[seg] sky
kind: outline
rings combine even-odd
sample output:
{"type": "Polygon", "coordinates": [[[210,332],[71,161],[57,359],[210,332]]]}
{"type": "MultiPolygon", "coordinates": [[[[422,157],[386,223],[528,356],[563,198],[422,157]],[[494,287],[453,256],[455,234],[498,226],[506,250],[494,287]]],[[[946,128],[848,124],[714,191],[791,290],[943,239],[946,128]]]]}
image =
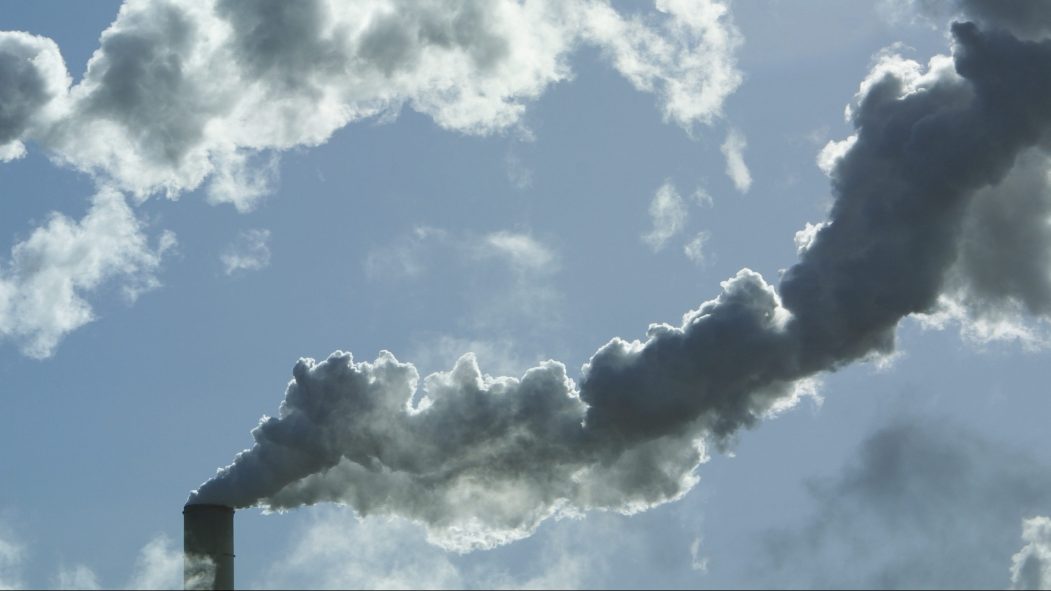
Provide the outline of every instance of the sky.
{"type": "Polygon", "coordinates": [[[1051,115],[1043,99],[1051,84],[1051,12],[1041,3],[660,0],[656,2],[430,1],[301,2],[4,0],[0,8],[0,387],[5,413],[0,438],[0,588],[181,587],[181,508],[190,498],[236,505],[237,585],[252,588],[645,587],[650,588],[879,587],[1051,588],[1051,449],[1047,436],[1051,287],[1051,115]]]}

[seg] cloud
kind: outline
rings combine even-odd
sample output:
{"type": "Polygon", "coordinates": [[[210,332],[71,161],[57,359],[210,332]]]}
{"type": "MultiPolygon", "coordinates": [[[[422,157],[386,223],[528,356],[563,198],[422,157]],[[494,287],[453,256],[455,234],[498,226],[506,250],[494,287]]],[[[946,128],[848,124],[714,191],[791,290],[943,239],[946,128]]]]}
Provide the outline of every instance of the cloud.
{"type": "Polygon", "coordinates": [[[519,190],[524,190],[532,187],[533,177],[533,172],[514,151],[508,151],[504,160],[505,171],[512,186],[519,190]]]}
{"type": "Polygon", "coordinates": [[[647,243],[654,252],[662,250],[668,241],[682,231],[688,218],[688,211],[684,200],[670,181],[665,181],[657,190],[649,207],[649,213],[653,227],[651,231],[642,236],[642,240],[647,243]]]}
{"type": "Polygon", "coordinates": [[[554,84],[572,77],[567,57],[581,45],[597,45],[637,89],[657,94],[666,119],[688,128],[718,118],[724,100],[741,83],[733,55],[740,41],[726,5],[708,0],[657,2],[659,18],[625,18],[607,4],[591,0],[569,2],[449,0],[421,4],[404,0],[345,3],[317,0],[299,3],[294,10],[275,0],[245,4],[231,1],[127,0],[102,38],[82,80],[69,89],[69,76],[53,42],[19,33],[6,33],[0,48],[0,78],[19,82],[3,85],[0,142],[6,159],[22,153],[22,139],[35,139],[55,158],[142,198],[158,192],[172,197],[208,182],[208,198],[248,211],[269,188],[276,170],[272,154],[298,146],[318,146],[346,124],[368,118],[392,118],[405,106],[428,116],[443,128],[471,134],[490,134],[519,127],[526,106],[554,84]]]}
{"type": "Polygon", "coordinates": [[[742,76],[736,67],[735,52],[742,42],[742,37],[732,22],[728,5],[707,0],[657,0],[657,10],[670,16],[663,23],[662,31],[649,26],[641,18],[623,19],[606,3],[590,3],[586,5],[585,37],[600,47],[616,68],[637,90],[659,93],[665,118],[689,130],[697,123],[710,123],[720,115],[723,102],[742,83],[742,76]]]}
{"type": "MultiPolygon", "coordinates": [[[[809,486],[814,509],[801,526],[768,532],[761,545],[761,561],[752,570],[783,586],[850,588],[860,587],[897,588],[1004,588],[1012,552],[1017,546],[1018,524],[1023,516],[1051,507],[1051,478],[1048,469],[1025,454],[937,417],[897,417],[871,433],[837,475],[812,481],[809,486]]],[[[1036,528],[1027,530],[1023,541],[1039,543],[1036,528]]],[[[749,585],[768,585],[758,578],[749,585]]]]}
{"type": "Polygon", "coordinates": [[[58,573],[55,578],[56,588],[61,589],[76,590],[90,590],[101,589],[98,579],[94,571],[84,565],[77,565],[70,568],[60,568],[58,573]]]}
{"type": "Polygon", "coordinates": [[[0,162],[21,157],[26,152],[22,140],[40,126],[46,126],[56,115],[56,105],[64,96],[70,83],[69,77],[57,45],[49,39],[15,31],[0,31],[0,90],[0,162]]]}
{"type": "Polygon", "coordinates": [[[750,188],[752,180],[749,170],[744,160],[743,152],[747,145],[745,137],[739,130],[731,129],[728,133],[725,141],[720,147],[726,161],[726,174],[732,181],[736,189],[742,193],[746,193],[750,188]]]}
{"type": "Polygon", "coordinates": [[[21,570],[21,566],[23,559],[23,550],[21,545],[12,540],[10,535],[5,531],[0,530],[0,551],[0,589],[21,589],[25,586],[20,577],[21,570]]]}
{"type": "Polygon", "coordinates": [[[691,543],[689,549],[691,559],[690,564],[691,569],[705,574],[708,570],[709,559],[701,554],[701,547],[702,539],[699,535],[691,543]]]}
{"type": "Polygon", "coordinates": [[[488,234],[481,245],[483,249],[478,252],[480,256],[496,256],[503,257],[515,268],[536,272],[549,272],[557,268],[557,258],[552,251],[528,234],[505,231],[488,234]]]}
{"type": "Polygon", "coordinates": [[[483,375],[473,355],[463,355],[451,370],[421,378],[416,368],[384,350],[374,362],[355,362],[350,354],[338,351],[322,362],[303,358],[296,364],[277,417],[264,417],[251,434],[256,442],[192,494],[189,501],[282,509],[324,502],[345,503],[362,515],[395,515],[423,524],[433,542],[460,551],[503,544],[530,535],[545,519],[597,510],[634,514],[681,498],[698,482],[696,471],[712,445],[726,448],[738,432],[794,405],[822,372],[893,353],[896,325],[910,314],[934,311],[959,252],[967,214],[978,191],[1001,182],[1018,158],[1051,130],[1051,45],[1022,41],[1002,32],[985,32],[970,24],[955,24],[953,57],[936,56],[927,67],[885,54],[862,83],[851,116],[857,138],[829,170],[835,200],[828,220],[811,231],[795,265],[785,271],[778,289],[747,268],[722,283],[722,293],[683,315],[680,325],[652,324],[642,340],[611,339],[583,366],[578,386],[560,362],[545,361],[516,378],[483,375]]]}
{"type": "MultiPolygon", "coordinates": [[[[172,198],[201,187],[211,203],[230,203],[241,212],[252,210],[277,181],[279,154],[292,148],[324,144],[335,131],[357,120],[392,120],[405,107],[424,114],[442,128],[478,136],[520,130],[525,109],[552,85],[573,77],[568,58],[582,45],[597,46],[638,89],[656,94],[666,118],[689,130],[720,116],[723,101],[741,82],[733,56],[740,39],[726,5],[709,0],[658,2],[656,16],[626,18],[601,1],[442,0],[423,4],[409,0],[371,0],[350,5],[329,0],[306,0],[292,8],[278,0],[244,3],[227,0],[127,0],[101,38],[82,78],[74,84],[54,41],[22,32],[0,32],[0,162],[23,156],[28,142],[37,145],[56,162],[89,173],[98,185],[126,193],[140,201],[159,193],[172,198]]],[[[9,327],[12,321],[0,318],[0,336],[24,332],[40,333],[26,351],[36,357],[49,355],[61,336],[92,318],[87,305],[75,299],[58,313],[69,316],[50,329],[9,327]]],[[[519,163],[508,160],[508,172],[516,186],[527,187],[531,176],[519,163]]],[[[229,272],[257,263],[228,252],[223,263],[229,272]]],[[[0,307],[10,305],[12,286],[0,286],[0,307]]],[[[121,254],[126,259],[140,258],[141,249],[121,254]]]]}
{"type": "Polygon", "coordinates": [[[266,268],[270,263],[270,251],[269,247],[270,231],[265,229],[250,229],[239,233],[237,239],[226,248],[220,257],[226,275],[231,275],[240,271],[252,271],[266,268]]]}
{"type": "Polygon", "coordinates": [[[391,243],[377,246],[369,250],[365,257],[364,266],[367,276],[371,279],[409,279],[416,278],[423,274],[429,264],[424,262],[428,255],[432,253],[435,246],[441,246],[448,241],[448,233],[442,229],[422,225],[418,225],[405,235],[391,243]]]}
{"type": "Polygon", "coordinates": [[[150,244],[140,223],[121,195],[114,190],[102,189],[94,196],[91,208],[81,220],[74,221],[60,214],[53,214],[45,225],[35,229],[29,237],[13,247],[9,263],[0,268],[0,336],[16,342],[25,354],[37,358],[49,357],[64,335],[96,318],[84,296],[108,283],[116,283],[130,300],[159,284],[155,276],[165,252],[175,245],[174,234],[162,233],[155,246],[150,244]]]}
{"type": "Polygon", "coordinates": [[[457,280],[471,287],[460,291],[471,311],[464,320],[474,329],[486,332],[484,340],[499,338],[500,333],[520,339],[537,331],[547,330],[558,323],[561,294],[553,280],[560,268],[560,258],[553,248],[528,232],[503,230],[480,235],[470,232],[452,232],[441,228],[419,225],[388,243],[372,247],[365,257],[365,270],[370,280],[403,282],[418,280],[428,274],[456,273],[457,280]]]}
{"type": "Polygon", "coordinates": [[[1012,589],[1051,589],[1051,518],[1038,516],[1023,520],[1023,525],[1022,541],[1026,544],[1012,557],[1011,578],[1012,589]]]}
{"type": "Polygon", "coordinates": [[[698,265],[702,264],[706,261],[707,255],[705,251],[705,245],[710,238],[710,233],[702,231],[697,234],[694,238],[684,245],[684,253],[688,259],[698,265]]]}

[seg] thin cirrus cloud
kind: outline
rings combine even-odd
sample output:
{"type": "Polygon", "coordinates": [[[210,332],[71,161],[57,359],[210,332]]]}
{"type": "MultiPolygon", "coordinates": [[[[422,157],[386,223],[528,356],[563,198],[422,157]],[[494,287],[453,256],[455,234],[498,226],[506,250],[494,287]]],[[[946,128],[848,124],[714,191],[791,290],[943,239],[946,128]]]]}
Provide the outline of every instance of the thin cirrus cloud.
{"type": "Polygon", "coordinates": [[[697,482],[696,468],[707,459],[710,446],[723,446],[740,430],[795,404],[816,376],[854,362],[894,352],[896,326],[904,317],[937,309],[965,238],[982,239],[967,232],[967,215],[983,215],[975,194],[1017,173],[1018,156],[1036,147],[1051,125],[1051,43],[1031,43],[1002,30],[984,30],[971,22],[952,25],[953,55],[934,57],[928,66],[885,54],[862,82],[850,114],[857,139],[828,165],[835,200],[826,222],[813,228],[800,247],[799,262],[785,271],[777,289],[748,268],[722,283],[722,293],[684,315],[681,325],[652,324],[643,340],[612,339],[592,356],[576,382],[561,363],[547,360],[516,378],[484,375],[471,354],[464,355],[451,370],[422,378],[414,366],[385,351],[374,361],[358,361],[338,350],[325,361],[299,360],[277,417],[265,417],[251,433],[256,443],[191,494],[189,502],[284,509],[324,502],[346,503],[361,515],[394,515],[422,523],[433,543],[461,551],[497,545],[528,536],[547,518],[606,509],[631,514],[683,497],[697,482]]]}

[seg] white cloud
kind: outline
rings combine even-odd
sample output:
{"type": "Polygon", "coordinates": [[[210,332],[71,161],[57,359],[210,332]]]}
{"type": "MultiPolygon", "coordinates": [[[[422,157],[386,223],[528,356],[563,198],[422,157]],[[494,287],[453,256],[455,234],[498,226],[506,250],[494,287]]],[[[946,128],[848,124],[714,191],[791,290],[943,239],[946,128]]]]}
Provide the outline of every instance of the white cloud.
{"type": "Polygon", "coordinates": [[[1012,558],[1011,573],[1011,589],[1035,589],[1046,590],[1051,589],[1051,518],[1040,516],[1023,520],[1023,528],[1022,539],[1025,544],[1012,558]]]}
{"type": "MultiPolygon", "coordinates": [[[[295,4],[238,2],[231,0],[127,0],[104,32],[82,78],[74,85],[57,46],[52,40],[19,32],[0,32],[0,79],[10,82],[0,86],[0,161],[23,157],[27,141],[39,146],[55,161],[89,173],[98,183],[143,199],[158,193],[172,197],[203,186],[210,203],[230,203],[241,212],[252,209],[277,180],[277,154],[296,147],[320,145],[346,124],[369,118],[393,119],[405,106],[428,116],[445,129],[481,135],[517,130],[528,137],[521,120],[527,106],[554,84],[572,78],[568,57],[582,45],[597,46],[638,90],[656,94],[666,119],[691,130],[720,116],[723,100],[741,84],[733,55],[741,41],[726,4],[709,0],[658,0],[656,15],[626,17],[602,1],[443,0],[422,4],[409,0],[371,0],[352,3],[318,0],[295,4]]],[[[94,317],[77,292],[92,289],[109,274],[68,271],[64,280],[58,272],[45,274],[59,281],[59,303],[49,291],[52,314],[23,296],[25,287],[0,276],[0,335],[24,340],[27,355],[47,357],[62,336],[94,317]],[[12,312],[12,306],[39,308],[12,312]]],[[[157,284],[150,273],[160,255],[133,241],[106,253],[113,266],[138,265],[148,287],[157,284]]],[[[265,265],[265,242],[249,259],[231,251],[223,256],[227,273],[265,265]]],[[[532,173],[514,157],[506,162],[512,184],[528,188],[532,173]]],[[[401,261],[405,276],[420,273],[410,251],[396,251],[387,256],[401,261]]],[[[69,221],[53,221],[49,228],[54,232],[69,221]]],[[[379,259],[375,267],[395,267],[379,259]]]]}
{"type": "Polygon", "coordinates": [[[702,537],[697,535],[691,543],[689,549],[691,560],[690,565],[692,570],[703,573],[708,573],[709,558],[701,553],[701,549],[702,537]]]}
{"type": "Polygon", "coordinates": [[[549,272],[557,268],[557,258],[551,250],[528,234],[505,231],[488,234],[480,244],[478,252],[480,256],[498,255],[504,258],[516,269],[538,272],[549,272]]]}
{"type": "Polygon", "coordinates": [[[854,134],[843,140],[838,141],[830,140],[826,144],[820,151],[816,161],[819,169],[827,175],[831,175],[838,162],[850,151],[857,139],[858,135],[854,134]]]}
{"type": "Polygon", "coordinates": [[[366,254],[364,265],[367,276],[372,280],[413,279],[422,275],[428,265],[426,259],[428,255],[433,254],[436,248],[445,245],[449,242],[449,235],[445,230],[428,226],[418,225],[409,232],[390,243],[375,246],[366,254]]]}
{"type": "Polygon", "coordinates": [[[8,264],[0,268],[0,336],[14,340],[28,356],[39,358],[49,357],[64,335],[94,319],[94,312],[84,296],[110,281],[116,281],[128,299],[133,300],[141,293],[159,285],[155,275],[165,252],[175,244],[174,234],[162,233],[155,246],[151,246],[133,212],[119,193],[105,188],[95,195],[92,206],[83,220],[75,221],[56,213],[42,226],[33,231],[29,238],[15,245],[8,264]]]}
{"type": "Polygon", "coordinates": [[[57,46],[52,40],[18,31],[0,31],[0,79],[3,83],[0,87],[0,162],[21,158],[25,153],[25,145],[21,140],[48,125],[57,115],[56,111],[64,98],[71,81],[57,46]]]}
{"type": "Polygon", "coordinates": [[[77,565],[71,568],[60,568],[55,578],[56,587],[59,589],[74,590],[89,590],[102,589],[95,572],[85,565],[77,565]]]}
{"type": "Polygon", "coordinates": [[[702,231],[697,234],[693,239],[684,245],[684,253],[688,259],[697,264],[703,264],[706,260],[707,256],[704,248],[706,243],[710,237],[709,233],[702,231]]]}
{"type": "Polygon", "coordinates": [[[510,151],[506,154],[504,162],[505,170],[509,181],[517,190],[525,190],[532,186],[533,176],[532,170],[527,166],[515,152],[510,151]]]}
{"type": "Polygon", "coordinates": [[[235,241],[228,246],[220,257],[225,272],[228,276],[239,271],[250,271],[263,269],[269,266],[271,253],[268,244],[270,236],[269,230],[263,229],[250,229],[240,233],[235,241]]]}
{"type": "Polygon", "coordinates": [[[657,9],[670,17],[663,22],[662,30],[649,26],[640,18],[624,19],[606,3],[587,3],[586,37],[599,45],[610,58],[615,68],[639,90],[657,93],[661,101],[665,118],[689,130],[697,123],[709,123],[720,115],[723,102],[741,83],[742,77],[737,68],[734,54],[742,39],[732,22],[727,4],[707,0],[657,0],[657,9]]]}
{"type": "Polygon", "coordinates": [[[15,589],[21,589],[25,586],[20,577],[22,561],[23,561],[23,549],[21,545],[13,541],[10,536],[0,529],[0,590],[15,589]]]}
{"type": "Polygon", "coordinates": [[[722,152],[726,160],[726,172],[739,192],[746,193],[750,188],[752,180],[749,170],[744,160],[743,152],[747,146],[747,142],[743,134],[735,129],[731,129],[721,147],[722,152]]]}
{"type": "Polygon", "coordinates": [[[666,181],[658,189],[649,207],[649,213],[653,227],[651,231],[642,236],[642,240],[648,244],[654,252],[662,250],[668,241],[683,230],[688,216],[687,208],[683,199],[670,181],[666,181]]]}
{"type": "Polygon", "coordinates": [[[692,195],[695,202],[699,205],[705,207],[711,207],[714,205],[714,201],[712,197],[703,186],[698,186],[692,195]]]}
{"type": "Polygon", "coordinates": [[[67,70],[53,41],[20,33],[4,33],[0,41],[0,70],[28,56],[35,60],[32,67],[19,66],[14,75],[25,83],[0,90],[1,112],[14,114],[0,121],[0,154],[9,159],[23,153],[23,140],[34,139],[58,158],[142,198],[158,192],[173,196],[207,182],[209,199],[247,210],[267,191],[276,170],[268,152],[324,143],[338,128],[367,117],[392,118],[405,106],[431,117],[440,127],[473,134],[489,134],[519,127],[527,105],[553,84],[571,78],[568,56],[582,44],[597,45],[637,89],[657,94],[666,119],[688,128],[719,116],[724,99],[741,83],[733,55],[741,40],[725,4],[708,0],[658,0],[659,19],[628,18],[598,0],[549,1],[477,0],[420,3],[404,0],[374,0],[351,3],[320,0],[297,4],[294,10],[281,5],[223,0],[149,2],[127,0],[113,24],[106,29],[81,81],[70,89],[67,70]]]}

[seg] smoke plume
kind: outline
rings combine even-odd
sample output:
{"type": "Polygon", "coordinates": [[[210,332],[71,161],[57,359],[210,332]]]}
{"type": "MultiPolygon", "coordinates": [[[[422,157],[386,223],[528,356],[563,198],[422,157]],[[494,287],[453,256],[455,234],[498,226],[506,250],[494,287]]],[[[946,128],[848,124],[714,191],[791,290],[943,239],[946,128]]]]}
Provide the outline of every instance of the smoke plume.
{"type": "MultiPolygon", "coordinates": [[[[1051,42],[1024,41],[1003,30],[983,30],[971,23],[953,24],[953,56],[935,56],[927,66],[885,55],[862,84],[850,113],[855,135],[827,148],[824,156],[836,200],[827,221],[799,237],[800,261],[784,273],[778,290],[748,268],[723,283],[720,295],[684,315],[681,325],[652,324],[643,341],[612,340],[592,355],[576,385],[559,362],[547,361],[518,378],[485,376],[468,353],[449,371],[421,379],[414,367],[383,351],[375,362],[355,362],[349,353],[337,352],[324,361],[299,360],[277,416],[264,418],[252,434],[256,443],[192,494],[190,501],[282,509],[326,501],[349,504],[362,515],[395,514],[426,524],[434,542],[460,550],[490,546],[528,535],[546,518],[597,509],[632,513],[682,497],[697,481],[694,469],[705,460],[705,444],[723,444],[742,428],[794,403],[804,378],[893,350],[896,324],[907,315],[934,311],[953,271],[953,285],[984,285],[971,253],[958,265],[962,244],[984,239],[969,216],[989,213],[974,206],[975,194],[1004,185],[1019,155],[1041,145],[1051,121],[1051,42]]],[[[1018,294],[1031,310],[1042,310],[1025,298],[1044,296],[1018,281],[1018,294]]]]}

